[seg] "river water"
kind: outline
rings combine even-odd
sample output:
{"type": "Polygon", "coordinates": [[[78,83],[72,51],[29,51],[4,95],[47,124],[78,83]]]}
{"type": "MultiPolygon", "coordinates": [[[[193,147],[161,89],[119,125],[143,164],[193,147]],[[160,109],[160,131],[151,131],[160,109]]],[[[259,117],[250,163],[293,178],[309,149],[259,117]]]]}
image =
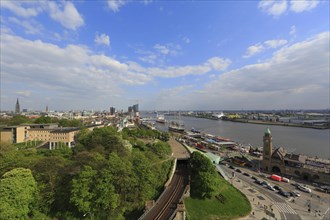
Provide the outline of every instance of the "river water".
{"type": "MultiPolygon", "coordinates": [[[[194,128],[203,132],[219,136],[233,140],[244,145],[248,145],[250,144],[255,147],[259,147],[263,146],[263,139],[264,131],[268,128],[270,129],[273,139],[273,148],[282,147],[289,151],[289,152],[298,153],[310,156],[315,156],[326,159],[330,159],[330,129],[322,129],[324,130],[305,128],[284,126],[266,125],[233,122],[227,121],[206,119],[190,117],[180,117],[182,121],[184,121],[186,131],[194,128]]],[[[167,125],[156,123],[156,127],[161,130],[167,130],[167,125]]],[[[172,116],[165,116],[165,120],[171,120],[172,116]]],[[[147,117],[157,117],[154,115],[144,115],[147,117]]]]}

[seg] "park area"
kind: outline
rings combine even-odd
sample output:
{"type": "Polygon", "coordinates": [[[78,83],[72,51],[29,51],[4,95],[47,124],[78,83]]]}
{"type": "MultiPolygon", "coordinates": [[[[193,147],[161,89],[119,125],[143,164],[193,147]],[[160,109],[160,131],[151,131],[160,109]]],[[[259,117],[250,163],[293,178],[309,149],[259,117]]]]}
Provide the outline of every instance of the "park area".
{"type": "Polygon", "coordinates": [[[210,198],[201,199],[191,198],[185,198],[185,204],[187,212],[187,219],[190,220],[201,220],[199,219],[212,220],[219,219],[223,220],[236,219],[248,215],[251,211],[251,206],[247,198],[240,191],[235,188],[229,183],[222,178],[220,177],[220,187],[219,194],[210,198]]]}

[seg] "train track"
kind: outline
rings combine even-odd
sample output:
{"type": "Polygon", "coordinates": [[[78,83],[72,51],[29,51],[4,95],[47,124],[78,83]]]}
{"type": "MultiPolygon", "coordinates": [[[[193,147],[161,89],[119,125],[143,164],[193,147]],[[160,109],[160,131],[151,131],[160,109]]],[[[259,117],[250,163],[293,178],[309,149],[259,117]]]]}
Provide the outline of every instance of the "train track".
{"type": "Polygon", "coordinates": [[[166,216],[167,214],[168,216],[168,212],[173,201],[180,191],[180,190],[182,187],[183,177],[181,176],[179,176],[178,181],[175,186],[174,190],[170,197],[166,202],[164,206],[163,206],[158,214],[155,218],[155,220],[167,219],[166,216]]]}
{"type": "Polygon", "coordinates": [[[187,174],[188,174],[185,169],[184,172],[181,168],[177,169],[173,176],[171,183],[161,197],[150,211],[144,215],[141,219],[144,220],[167,220],[172,216],[176,209],[178,203],[183,194],[185,189],[185,185],[187,184],[187,174]]]}

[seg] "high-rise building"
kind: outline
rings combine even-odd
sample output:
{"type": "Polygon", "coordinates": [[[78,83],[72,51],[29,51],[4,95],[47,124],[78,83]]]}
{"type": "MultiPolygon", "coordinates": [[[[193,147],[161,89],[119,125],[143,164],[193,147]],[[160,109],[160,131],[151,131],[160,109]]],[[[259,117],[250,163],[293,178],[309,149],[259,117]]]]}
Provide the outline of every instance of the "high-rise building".
{"type": "Polygon", "coordinates": [[[110,115],[114,115],[115,113],[115,108],[114,107],[110,107],[110,115]]]}
{"type": "Polygon", "coordinates": [[[17,97],[17,101],[15,107],[15,114],[19,114],[20,112],[20,106],[18,98],[17,97]]]}
{"type": "Polygon", "coordinates": [[[139,104],[136,104],[132,106],[134,113],[139,112],[139,104]]]}
{"type": "Polygon", "coordinates": [[[48,106],[47,104],[45,111],[47,114],[48,112],[48,106]]]}

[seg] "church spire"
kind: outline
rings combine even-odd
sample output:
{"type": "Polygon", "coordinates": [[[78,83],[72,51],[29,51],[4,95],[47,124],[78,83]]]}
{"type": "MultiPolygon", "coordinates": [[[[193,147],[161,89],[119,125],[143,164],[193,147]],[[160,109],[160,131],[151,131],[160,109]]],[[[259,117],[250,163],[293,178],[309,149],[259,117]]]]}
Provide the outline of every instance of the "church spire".
{"type": "Polygon", "coordinates": [[[19,114],[20,112],[20,106],[18,98],[17,99],[17,100],[15,108],[15,114],[19,114]]]}

